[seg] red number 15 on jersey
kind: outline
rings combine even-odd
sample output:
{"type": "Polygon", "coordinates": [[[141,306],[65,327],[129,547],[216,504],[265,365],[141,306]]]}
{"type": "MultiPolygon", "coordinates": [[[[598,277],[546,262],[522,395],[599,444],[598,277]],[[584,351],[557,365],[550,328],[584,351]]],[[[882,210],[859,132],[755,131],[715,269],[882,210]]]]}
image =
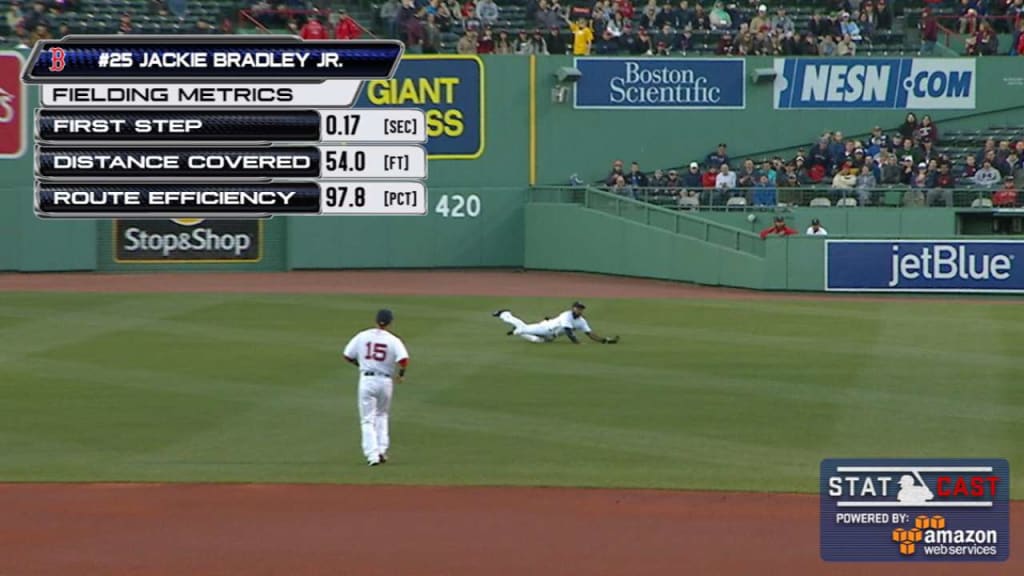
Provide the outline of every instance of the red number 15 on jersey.
{"type": "Polygon", "coordinates": [[[366,347],[366,354],[365,358],[369,360],[382,361],[386,360],[388,348],[387,344],[367,342],[366,347]]]}

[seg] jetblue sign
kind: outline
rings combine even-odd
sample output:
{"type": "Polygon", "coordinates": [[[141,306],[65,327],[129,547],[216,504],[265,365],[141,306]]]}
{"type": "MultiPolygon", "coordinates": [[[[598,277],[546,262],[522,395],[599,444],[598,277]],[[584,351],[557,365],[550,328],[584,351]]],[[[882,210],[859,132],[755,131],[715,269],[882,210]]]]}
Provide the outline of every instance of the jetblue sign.
{"type": "Polygon", "coordinates": [[[1024,293],[1024,241],[875,241],[827,240],[825,246],[825,291],[880,292],[929,292],[1024,293]]]}
{"type": "Polygon", "coordinates": [[[976,89],[976,60],[968,58],[947,59],[906,58],[902,59],[848,58],[841,59],[790,58],[775,60],[774,108],[779,109],[974,109],[976,89]]]}
{"type": "Polygon", "coordinates": [[[582,109],[743,109],[745,105],[745,61],[741,59],[621,58],[576,58],[575,65],[582,75],[575,85],[575,108],[582,109]]]}

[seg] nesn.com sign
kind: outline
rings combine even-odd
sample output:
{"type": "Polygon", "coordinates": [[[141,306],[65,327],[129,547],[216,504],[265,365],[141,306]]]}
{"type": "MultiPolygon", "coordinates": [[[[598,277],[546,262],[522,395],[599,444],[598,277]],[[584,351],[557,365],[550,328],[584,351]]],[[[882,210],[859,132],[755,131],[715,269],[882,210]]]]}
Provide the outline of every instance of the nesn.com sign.
{"type": "Polygon", "coordinates": [[[825,291],[887,292],[1024,293],[1024,260],[1018,265],[1016,261],[1018,256],[1024,256],[1024,241],[984,240],[929,241],[919,240],[827,240],[825,246],[825,291]]]}
{"type": "Polygon", "coordinates": [[[902,59],[853,58],[835,59],[788,58],[775,60],[774,105],[776,109],[975,109],[976,60],[967,58],[947,59],[906,58],[902,59]]]}

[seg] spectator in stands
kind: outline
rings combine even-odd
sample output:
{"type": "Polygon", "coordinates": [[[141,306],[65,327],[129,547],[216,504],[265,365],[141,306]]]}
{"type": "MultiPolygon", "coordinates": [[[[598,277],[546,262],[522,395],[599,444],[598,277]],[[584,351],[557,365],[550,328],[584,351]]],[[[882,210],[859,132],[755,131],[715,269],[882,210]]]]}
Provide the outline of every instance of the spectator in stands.
{"type": "Polygon", "coordinates": [[[786,10],[785,6],[779,6],[776,10],[776,14],[771,21],[771,29],[775,31],[778,34],[785,35],[786,33],[795,34],[795,25],[792,19],[787,16],[786,10]]]}
{"type": "MultiPolygon", "coordinates": [[[[1012,43],[1013,50],[1012,54],[1024,56],[1024,13],[1017,15],[1018,20],[1018,24],[1016,33],[1013,44],[1012,43]]],[[[1016,0],[1019,2],[1024,2],[1024,0],[1016,0]]]]}
{"type": "Polygon", "coordinates": [[[741,188],[753,188],[756,183],[759,179],[760,174],[755,168],[753,161],[747,158],[744,162],[742,167],[736,175],[736,182],[735,186],[741,188]]]}
{"type": "Polygon", "coordinates": [[[720,36],[715,52],[718,55],[733,55],[737,53],[737,47],[733,44],[733,39],[730,33],[726,32],[720,36]]]}
{"type": "Polygon", "coordinates": [[[827,236],[828,234],[827,230],[821,226],[819,219],[816,218],[812,219],[810,227],[806,230],[805,234],[815,236],[827,236]]]}
{"type": "Polygon", "coordinates": [[[777,190],[774,182],[770,181],[767,174],[762,173],[754,188],[753,199],[754,206],[761,207],[771,207],[777,205],[777,190]]]}
{"type": "Polygon", "coordinates": [[[406,32],[409,22],[413,21],[416,17],[417,10],[413,0],[401,0],[401,6],[399,7],[395,17],[394,32],[394,37],[401,39],[406,38],[406,32]]]}
{"type": "Polygon", "coordinates": [[[537,29],[533,31],[532,37],[532,41],[534,49],[536,55],[549,55],[550,53],[543,33],[541,29],[537,29]]]}
{"type": "Polygon", "coordinates": [[[705,160],[705,164],[710,167],[718,168],[723,164],[727,164],[729,161],[729,157],[727,151],[727,144],[721,142],[717,147],[716,151],[708,154],[705,160]]]}
{"type": "Polygon", "coordinates": [[[421,48],[423,54],[435,54],[440,52],[441,48],[441,31],[436,14],[427,13],[422,25],[422,44],[421,48]]]}
{"type": "Polygon", "coordinates": [[[877,21],[876,30],[892,31],[893,26],[894,16],[893,11],[887,0],[876,0],[874,12],[877,14],[877,21]]]}
{"type": "Polygon", "coordinates": [[[749,30],[753,33],[772,30],[771,18],[768,16],[767,7],[764,3],[758,6],[756,15],[749,21],[749,30]]]}
{"type": "Polygon", "coordinates": [[[672,48],[677,42],[676,36],[674,31],[670,25],[666,23],[654,40],[657,55],[668,55],[672,48]]]}
{"type": "Polygon", "coordinates": [[[865,163],[860,169],[859,175],[857,173],[855,186],[860,206],[868,206],[871,202],[871,194],[873,189],[877,187],[877,181],[873,171],[873,167],[871,163],[865,163]]]}
{"type": "Polygon", "coordinates": [[[982,56],[992,56],[998,54],[998,37],[991,25],[988,21],[983,21],[980,26],[980,30],[977,36],[977,46],[978,54],[982,56]]]}
{"type": "Polygon", "coordinates": [[[828,151],[832,166],[838,166],[842,164],[846,158],[847,144],[844,140],[844,134],[840,131],[835,131],[830,136],[830,140],[828,146],[828,151]]]}
{"type": "Polygon", "coordinates": [[[609,173],[605,179],[606,184],[610,186],[614,184],[615,180],[621,175],[625,179],[624,168],[624,164],[622,160],[615,160],[609,173]]]}
{"type": "Polygon", "coordinates": [[[975,8],[968,5],[966,0],[962,0],[964,5],[959,22],[959,30],[960,34],[967,34],[972,35],[977,33],[979,18],[978,12],[975,8]]]}
{"type": "MultiPolygon", "coordinates": [[[[349,40],[361,38],[362,32],[358,24],[349,15],[345,9],[339,9],[339,18],[335,30],[335,38],[341,40],[349,40]]],[[[431,20],[435,25],[436,29],[436,21],[431,20]]],[[[436,18],[436,13],[431,15],[436,18]]]]}
{"type": "Polygon", "coordinates": [[[896,156],[888,152],[884,152],[884,157],[881,169],[881,183],[885,185],[895,185],[901,183],[902,170],[897,161],[896,156]]]}
{"type": "Polygon", "coordinates": [[[645,7],[639,23],[642,29],[659,29],[659,18],[660,12],[657,6],[653,5],[649,5],[645,7]]]}
{"type": "Polygon", "coordinates": [[[816,37],[826,36],[830,36],[833,31],[832,22],[823,16],[821,12],[816,10],[808,22],[808,30],[810,34],[816,37]]]}
{"type": "Polygon", "coordinates": [[[1018,194],[1012,177],[1008,176],[1003,179],[1003,187],[994,193],[992,197],[993,206],[1002,207],[1015,207],[1017,204],[1018,194]]]}
{"type": "Polygon", "coordinates": [[[626,179],[629,185],[638,188],[646,188],[649,186],[649,182],[648,178],[640,169],[639,163],[636,161],[631,162],[631,169],[629,174],[626,179]]]}
{"type": "Polygon", "coordinates": [[[735,190],[737,186],[737,178],[735,173],[730,171],[728,163],[723,163],[718,168],[718,173],[715,179],[715,189],[725,194],[735,195],[735,190]]]}
{"type": "Polygon", "coordinates": [[[657,193],[660,195],[666,195],[678,200],[679,194],[683,191],[684,187],[683,183],[676,170],[670,170],[667,176],[658,188],[662,189],[657,193]]]}
{"type": "Polygon", "coordinates": [[[419,14],[407,22],[406,27],[405,41],[406,51],[412,54],[421,54],[424,52],[425,36],[425,26],[424,22],[419,14]]]}
{"type": "Polygon", "coordinates": [[[832,179],[831,189],[834,197],[848,197],[855,188],[857,183],[857,169],[850,163],[844,163],[832,179]]]}
{"type": "Polygon", "coordinates": [[[930,115],[924,115],[915,132],[916,139],[922,142],[926,141],[930,141],[937,144],[939,139],[939,131],[937,126],[933,121],[930,115]]]}
{"type": "Polygon", "coordinates": [[[862,36],[866,39],[872,39],[878,27],[878,18],[873,6],[870,2],[865,2],[862,7],[858,20],[862,36]]]}
{"type": "Polygon", "coordinates": [[[551,27],[544,39],[549,53],[555,55],[564,55],[568,53],[569,47],[564,36],[562,34],[560,28],[556,26],[557,27],[551,27]]]}
{"type": "Polygon", "coordinates": [[[456,49],[458,54],[467,55],[473,55],[477,54],[477,30],[470,29],[458,40],[456,49]]]}
{"type": "Polygon", "coordinates": [[[728,30],[733,27],[732,18],[730,14],[725,9],[721,1],[716,1],[709,15],[709,21],[711,30],[728,30]]]}
{"type": "MultiPolygon", "coordinates": [[[[494,53],[498,55],[504,55],[515,54],[519,38],[513,40],[510,38],[507,30],[501,29],[503,30],[499,30],[498,35],[494,42],[494,53]]],[[[519,37],[525,36],[526,32],[520,30],[519,37]]]]}
{"type": "Polygon", "coordinates": [[[536,11],[535,18],[537,25],[545,29],[553,27],[557,27],[562,19],[561,8],[557,3],[553,4],[549,4],[547,0],[541,0],[536,11]]]}
{"type": "Polygon", "coordinates": [[[592,45],[594,38],[594,33],[587,19],[583,17],[578,18],[576,22],[571,22],[566,15],[566,22],[569,24],[570,30],[573,35],[572,53],[576,56],[585,56],[590,54],[592,45]]]}
{"type": "Polygon", "coordinates": [[[930,8],[925,8],[922,12],[922,18],[918,26],[920,30],[921,38],[921,43],[920,54],[926,56],[933,55],[938,38],[938,22],[930,8]]]}
{"type": "Polygon", "coordinates": [[[378,14],[378,18],[383,27],[388,31],[388,35],[393,38],[398,38],[397,27],[396,29],[398,15],[401,9],[401,4],[396,0],[388,0],[381,5],[378,14]]]}
{"type": "Polygon", "coordinates": [[[976,159],[979,164],[987,157],[989,151],[996,152],[996,142],[994,138],[988,137],[985,142],[982,149],[976,155],[976,159]]]}
{"type": "Polygon", "coordinates": [[[124,35],[133,33],[133,27],[132,17],[130,13],[123,13],[120,18],[118,28],[118,34],[124,35]]]}
{"type": "Polygon", "coordinates": [[[853,38],[849,35],[844,35],[841,41],[836,46],[836,56],[855,56],[857,48],[853,38]]]}
{"type": "Polygon", "coordinates": [[[497,5],[493,0],[479,0],[475,8],[475,17],[485,25],[493,26],[497,23],[500,13],[499,7],[497,5]]]}
{"type": "Polygon", "coordinates": [[[938,166],[938,171],[934,178],[934,187],[927,192],[926,203],[930,206],[935,206],[940,199],[945,207],[953,207],[953,189],[955,185],[954,178],[950,171],[950,165],[947,163],[943,163],[938,166]]]}
{"type": "Polygon", "coordinates": [[[494,44],[495,40],[492,28],[489,24],[485,26],[477,41],[477,54],[494,54],[494,44]]]}
{"type": "Polygon", "coordinates": [[[695,7],[692,19],[692,28],[695,30],[710,31],[711,29],[709,14],[702,5],[698,4],[695,7]]]}
{"type": "Polygon", "coordinates": [[[899,152],[904,156],[911,156],[913,159],[915,164],[919,163],[924,160],[922,149],[914,146],[914,141],[908,138],[903,140],[903,149],[899,152]]]}
{"type": "Polygon", "coordinates": [[[819,55],[827,57],[837,55],[837,46],[832,36],[830,35],[824,35],[819,38],[817,49],[819,55]]]}
{"type": "Polygon", "coordinates": [[[798,232],[786,225],[784,217],[780,216],[776,216],[774,220],[773,225],[761,231],[760,234],[761,239],[766,239],[770,236],[789,236],[798,234],[798,232]]]}
{"type": "Polygon", "coordinates": [[[845,11],[840,14],[840,36],[849,36],[852,41],[859,42],[862,40],[862,36],[860,27],[856,20],[852,19],[850,13],[845,11]]]}
{"type": "Polygon", "coordinates": [[[897,131],[904,140],[912,140],[916,137],[919,124],[915,114],[911,112],[907,114],[903,123],[898,127],[897,131]]]}
{"type": "Polygon", "coordinates": [[[982,164],[982,168],[976,172],[973,179],[975,184],[984,187],[992,187],[997,186],[1001,178],[999,171],[994,168],[991,159],[986,157],[982,164]]]}
{"type": "Polygon", "coordinates": [[[621,175],[616,177],[611,185],[611,190],[614,194],[631,198],[636,200],[636,194],[634,189],[630,187],[623,176],[621,175]]]}
{"type": "Polygon", "coordinates": [[[703,186],[703,176],[700,170],[699,164],[696,162],[690,162],[687,172],[683,174],[682,179],[684,188],[690,196],[699,194],[700,190],[703,186]]]}
{"type": "Polygon", "coordinates": [[[961,176],[962,179],[972,183],[974,182],[974,177],[978,169],[977,164],[976,157],[972,155],[967,155],[965,158],[965,164],[961,176]]]}

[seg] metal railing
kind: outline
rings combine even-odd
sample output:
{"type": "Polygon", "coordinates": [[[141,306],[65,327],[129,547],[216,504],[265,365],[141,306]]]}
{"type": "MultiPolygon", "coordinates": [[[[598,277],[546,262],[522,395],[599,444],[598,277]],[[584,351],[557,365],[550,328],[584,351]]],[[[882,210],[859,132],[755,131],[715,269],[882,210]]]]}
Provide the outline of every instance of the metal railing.
{"type": "MultiPolygon", "coordinates": [[[[749,188],[723,190],[706,188],[622,187],[598,187],[607,193],[674,210],[773,210],[799,206],[832,207],[897,207],[914,208],[934,206],[965,208],[987,207],[998,187],[914,188],[904,185],[893,185],[868,189],[833,189],[827,186],[809,187],[779,188],[767,191],[749,188]]],[[[1018,192],[1024,201],[1024,190],[1018,192]]]]}
{"type": "Polygon", "coordinates": [[[570,203],[680,235],[758,257],[765,257],[765,242],[756,234],[700,217],[698,213],[676,210],[615,194],[593,187],[538,187],[530,190],[528,198],[531,203],[570,203]]]}

